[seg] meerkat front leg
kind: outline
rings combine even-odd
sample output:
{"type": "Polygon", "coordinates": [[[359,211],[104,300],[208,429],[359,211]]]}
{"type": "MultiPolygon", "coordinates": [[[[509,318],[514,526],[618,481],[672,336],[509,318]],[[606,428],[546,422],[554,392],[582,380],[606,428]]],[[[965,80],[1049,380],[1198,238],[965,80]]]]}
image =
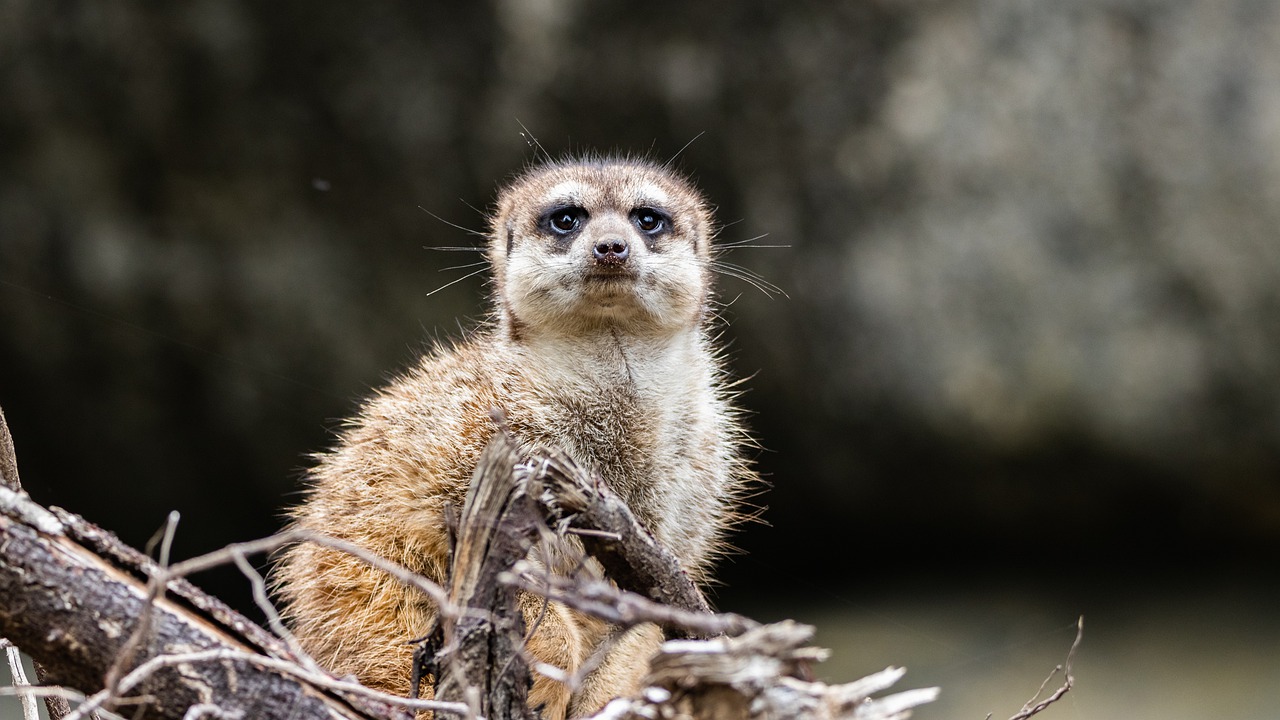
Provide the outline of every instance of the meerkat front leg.
{"type": "MultiPolygon", "coordinates": [[[[527,630],[526,648],[532,659],[562,671],[567,676],[572,675],[585,661],[589,646],[582,624],[569,609],[558,603],[550,603],[533,594],[520,593],[520,606],[527,630]]],[[[535,667],[533,671],[533,684],[528,697],[529,707],[541,709],[542,717],[547,720],[564,720],[568,715],[572,688],[561,679],[548,677],[535,667]]]]}

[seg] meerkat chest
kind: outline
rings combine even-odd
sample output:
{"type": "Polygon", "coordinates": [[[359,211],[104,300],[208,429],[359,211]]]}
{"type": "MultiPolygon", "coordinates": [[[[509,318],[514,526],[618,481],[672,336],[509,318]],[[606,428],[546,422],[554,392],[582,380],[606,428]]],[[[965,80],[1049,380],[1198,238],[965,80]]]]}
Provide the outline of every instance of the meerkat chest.
{"type": "Polygon", "coordinates": [[[600,474],[607,484],[624,498],[642,521],[653,528],[654,497],[664,493],[664,484],[686,482],[694,468],[690,452],[699,444],[697,436],[703,429],[710,388],[696,374],[703,364],[692,358],[616,352],[601,359],[578,353],[572,360],[549,365],[544,373],[526,373],[530,388],[528,418],[529,441],[562,447],[583,465],[600,474]]]}

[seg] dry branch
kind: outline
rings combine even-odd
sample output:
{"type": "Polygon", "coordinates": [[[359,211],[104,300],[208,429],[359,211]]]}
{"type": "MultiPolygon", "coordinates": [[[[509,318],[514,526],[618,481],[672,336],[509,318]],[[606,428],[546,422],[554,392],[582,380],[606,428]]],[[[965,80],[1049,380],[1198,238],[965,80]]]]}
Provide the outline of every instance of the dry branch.
{"type": "MultiPolygon", "coordinates": [[[[667,551],[655,544],[619,499],[561,454],[550,450],[521,463],[515,440],[501,427],[479,462],[459,524],[448,592],[403,568],[339,540],[294,532],[234,546],[167,567],[120,543],[114,536],[63,510],[41,508],[16,487],[0,490],[0,631],[48,667],[49,680],[68,687],[14,688],[10,692],[79,702],[69,717],[77,720],[100,708],[148,718],[290,718],[342,718],[372,720],[410,717],[415,709],[498,719],[525,718],[530,670],[522,647],[523,621],[515,602],[520,589],[543,594],[618,625],[652,621],[697,636],[740,635],[705,641],[669,641],[655,660],[642,696],[612,702],[598,718],[856,718],[860,720],[898,720],[937,690],[911,691],[872,701],[869,696],[890,686],[902,673],[892,669],[850,685],[832,686],[805,681],[808,664],[822,659],[825,652],[804,646],[813,630],[791,623],[762,626],[740,616],[708,614],[705,600],[667,551]],[[438,676],[437,701],[395,698],[324,673],[292,643],[265,598],[261,578],[243,558],[297,541],[322,542],[354,555],[431,597],[441,610],[432,670],[438,676]],[[641,597],[599,581],[539,575],[521,562],[547,523],[577,531],[588,551],[641,597]],[[186,574],[232,561],[244,570],[278,638],[183,580],[186,574]]],[[[0,414],[0,471],[6,484],[17,479],[15,467],[0,414]]]]}
{"type": "Polygon", "coordinates": [[[710,613],[710,607],[702,593],[681,568],[674,555],[658,544],[635,518],[622,500],[597,477],[593,477],[577,466],[569,456],[559,449],[539,448],[526,467],[529,475],[529,493],[539,498],[553,519],[588,532],[579,534],[583,545],[603,566],[607,576],[623,589],[635,592],[656,602],[697,613],[710,613]]]}
{"type": "Polygon", "coordinates": [[[13,441],[2,410],[0,410],[0,484],[11,490],[17,491],[21,489],[21,485],[18,474],[13,441]]]}
{"type": "MultiPolygon", "coordinates": [[[[94,694],[103,688],[104,679],[148,607],[148,590],[142,581],[76,542],[67,532],[51,533],[49,523],[33,524],[26,519],[53,517],[26,498],[4,488],[0,493],[0,547],[4,547],[0,575],[0,632],[43,664],[48,674],[45,681],[94,694]]],[[[150,631],[138,641],[137,661],[202,651],[227,651],[224,656],[159,667],[127,690],[122,698],[146,702],[148,717],[182,718],[188,707],[217,697],[226,711],[243,710],[247,717],[347,718],[388,717],[393,713],[365,714],[315,686],[263,666],[259,659],[295,662],[286,654],[265,655],[234,629],[179,603],[177,598],[157,598],[150,613],[150,631]]]]}
{"type": "Polygon", "coordinates": [[[452,563],[449,600],[456,606],[479,611],[454,618],[441,615],[443,651],[433,664],[440,676],[435,695],[442,700],[466,701],[469,689],[479,690],[479,712],[486,717],[525,718],[530,716],[526,701],[530,680],[529,668],[520,655],[524,633],[523,617],[517,607],[517,590],[499,582],[497,577],[526,555],[542,523],[541,516],[515,479],[515,467],[520,458],[517,446],[504,427],[499,430],[479,459],[462,512],[452,563]]]}
{"type": "Polygon", "coordinates": [[[522,562],[516,564],[512,571],[501,576],[500,581],[547,598],[622,627],[630,627],[644,623],[653,623],[666,628],[678,629],[693,637],[713,637],[721,635],[738,635],[760,625],[756,622],[743,616],[730,613],[695,612],[659,603],[620,589],[608,583],[561,576],[537,569],[529,563],[522,562]]]}
{"type": "Polygon", "coordinates": [[[599,720],[634,720],[658,718],[729,718],[783,720],[905,720],[913,707],[932,701],[938,695],[938,688],[912,690],[872,700],[871,695],[891,687],[906,671],[892,667],[852,683],[833,685],[799,679],[810,663],[824,659],[826,651],[806,646],[814,628],[788,621],[751,629],[738,637],[699,641],[668,641],[652,663],[645,690],[636,698],[616,700],[595,717],[599,720]]]}
{"type": "MultiPolygon", "coordinates": [[[[280,536],[237,546],[166,569],[115,538],[112,534],[64,510],[39,506],[18,487],[8,487],[17,478],[8,433],[0,414],[0,469],[5,469],[5,486],[0,489],[0,631],[45,668],[44,682],[73,688],[100,705],[123,701],[145,705],[146,717],[182,718],[191,707],[215,700],[222,710],[255,718],[409,718],[409,708],[433,707],[428,701],[412,702],[377,693],[306,666],[285,643],[183,579],[181,575],[234,560],[238,552],[270,550],[296,538],[280,536]],[[138,635],[135,659],[127,667],[131,685],[125,697],[101,696],[107,674],[145,616],[151,629],[138,635]],[[162,659],[141,675],[134,674],[158,658],[186,658],[180,663],[162,659]],[[167,590],[164,597],[150,589],[158,581],[167,590]]],[[[382,560],[379,565],[399,576],[410,574],[382,560]]],[[[62,700],[68,693],[48,691],[39,693],[62,700]]]]}
{"type": "MultiPolygon", "coordinates": [[[[18,470],[13,440],[2,410],[0,408],[0,486],[22,494],[22,487],[18,470]]],[[[69,703],[64,697],[54,694],[48,694],[43,697],[50,720],[62,720],[71,710],[69,703]]],[[[48,674],[41,662],[35,661],[33,663],[38,684],[45,684],[48,674]]],[[[26,703],[28,697],[36,697],[35,695],[23,696],[24,715],[29,714],[26,703]]]]}
{"type": "MultiPolygon", "coordinates": [[[[25,672],[18,648],[5,639],[0,638],[0,647],[4,650],[12,681],[15,687],[29,687],[31,684],[25,672]]],[[[37,699],[34,695],[24,694],[20,696],[24,720],[39,720],[37,705],[37,699]]]]}
{"type": "Polygon", "coordinates": [[[1064,666],[1060,665],[1053,670],[1041,685],[1036,694],[1017,712],[1009,720],[1025,720],[1041,712],[1060,699],[1074,687],[1074,679],[1073,670],[1074,658],[1082,639],[1083,633],[1083,615],[1078,620],[1075,638],[1069,650],[1064,666]],[[1059,672],[1064,672],[1064,679],[1062,685],[1050,695],[1042,699],[1040,697],[1051,680],[1059,672]]]}

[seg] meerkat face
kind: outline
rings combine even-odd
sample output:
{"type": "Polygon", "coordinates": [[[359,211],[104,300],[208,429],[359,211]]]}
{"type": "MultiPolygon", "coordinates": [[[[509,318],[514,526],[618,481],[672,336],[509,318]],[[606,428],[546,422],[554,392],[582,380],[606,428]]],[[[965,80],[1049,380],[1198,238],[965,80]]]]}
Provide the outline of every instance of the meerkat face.
{"type": "Polygon", "coordinates": [[[517,331],[579,332],[602,327],[627,331],[680,330],[698,325],[709,293],[710,212],[699,194],[688,183],[664,169],[633,161],[601,161],[550,165],[529,173],[501,192],[493,224],[490,251],[499,310],[517,331]]]}

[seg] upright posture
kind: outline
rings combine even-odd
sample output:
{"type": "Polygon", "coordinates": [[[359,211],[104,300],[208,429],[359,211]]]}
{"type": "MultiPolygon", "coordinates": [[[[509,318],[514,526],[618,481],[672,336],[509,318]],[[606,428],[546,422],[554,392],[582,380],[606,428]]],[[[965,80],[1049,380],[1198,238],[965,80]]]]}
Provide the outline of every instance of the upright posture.
{"type": "MultiPolygon", "coordinates": [[[[709,336],[712,220],[708,206],[692,186],[666,169],[637,160],[608,160],[550,163],[531,170],[501,191],[490,227],[488,258],[492,268],[492,317],[472,336],[450,348],[439,348],[370,399],[311,472],[308,499],[292,513],[295,525],[350,540],[439,582],[446,562],[445,503],[461,508],[477,458],[494,431],[488,409],[502,409],[521,444],[557,446],[600,475],[696,581],[704,581],[735,516],[735,498],[753,476],[741,452],[746,438],[731,403],[716,350],[709,336]]],[[[345,554],[306,543],[286,553],[275,577],[296,635],[317,660],[339,674],[353,674],[367,685],[401,694],[408,690],[411,648],[406,642],[427,633],[436,608],[425,597],[345,554]]],[[[641,627],[625,634],[577,691],[538,675],[529,702],[553,718],[590,714],[614,697],[634,691],[662,637],[655,627],[641,627]]],[[[527,644],[542,662],[572,671],[617,629],[553,603],[527,644]]],[[[526,597],[529,620],[542,608],[526,597]]]]}

